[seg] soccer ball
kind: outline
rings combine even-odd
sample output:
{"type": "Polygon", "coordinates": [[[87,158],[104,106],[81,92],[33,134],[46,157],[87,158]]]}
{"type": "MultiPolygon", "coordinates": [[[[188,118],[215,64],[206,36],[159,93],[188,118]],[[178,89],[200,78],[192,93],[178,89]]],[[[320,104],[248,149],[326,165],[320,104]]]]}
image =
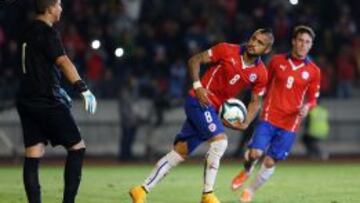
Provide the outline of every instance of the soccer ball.
{"type": "Polygon", "coordinates": [[[223,103],[223,105],[221,105],[219,113],[221,118],[229,122],[230,123],[234,123],[238,121],[243,122],[245,119],[247,114],[247,110],[246,107],[242,101],[238,99],[234,98],[230,98],[223,103]]]}

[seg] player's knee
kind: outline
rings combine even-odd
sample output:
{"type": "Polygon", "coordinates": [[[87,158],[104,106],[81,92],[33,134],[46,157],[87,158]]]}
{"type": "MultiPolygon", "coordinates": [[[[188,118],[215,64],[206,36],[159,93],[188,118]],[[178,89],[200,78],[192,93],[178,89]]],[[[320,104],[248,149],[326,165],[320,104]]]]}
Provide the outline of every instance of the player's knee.
{"type": "Polygon", "coordinates": [[[245,159],[248,160],[257,160],[261,157],[263,152],[261,150],[255,149],[249,149],[251,150],[247,150],[245,154],[245,159]]]}
{"type": "Polygon", "coordinates": [[[85,149],[86,148],[85,143],[82,139],[81,141],[67,149],[71,151],[76,150],[85,149]]]}
{"type": "Polygon", "coordinates": [[[263,165],[267,168],[271,168],[275,166],[276,164],[276,160],[268,156],[266,156],[263,162],[263,165]]]}
{"type": "Polygon", "coordinates": [[[171,151],[166,155],[166,159],[171,167],[175,167],[176,166],[180,163],[184,161],[184,159],[180,154],[173,150],[171,151]]]}
{"type": "Polygon", "coordinates": [[[225,133],[221,133],[215,136],[210,139],[210,142],[220,141],[223,140],[227,140],[227,137],[225,133]]]}
{"type": "Polygon", "coordinates": [[[45,147],[43,143],[39,143],[30,147],[27,147],[25,150],[25,156],[29,158],[39,158],[43,157],[43,156],[45,152],[45,147]]]}
{"type": "Polygon", "coordinates": [[[221,140],[213,141],[210,145],[209,152],[220,157],[222,157],[226,150],[227,149],[228,141],[227,139],[223,139],[221,140]]]}
{"type": "Polygon", "coordinates": [[[188,149],[187,144],[186,142],[182,142],[180,141],[176,143],[174,147],[174,151],[178,154],[184,159],[186,159],[188,155],[188,149]]]}
{"type": "Polygon", "coordinates": [[[212,165],[218,165],[221,158],[224,154],[226,150],[228,143],[227,139],[223,139],[221,140],[213,141],[210,145],[209,152],[208,150],[207,157],[207,162],[211,164],[212,165]]]}

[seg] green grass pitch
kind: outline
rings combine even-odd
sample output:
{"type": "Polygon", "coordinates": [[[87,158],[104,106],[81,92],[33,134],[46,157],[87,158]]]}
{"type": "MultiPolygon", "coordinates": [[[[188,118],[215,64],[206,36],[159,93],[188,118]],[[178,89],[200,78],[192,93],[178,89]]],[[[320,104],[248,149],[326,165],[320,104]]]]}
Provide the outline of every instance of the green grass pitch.
{"type": "MultiPolygon", "coordinates": [[[[315,163],[303,164],[296,163],[292,164],[283,163],[278,166],[274,175],[270,181],[256,193],[254,203],[360,203],[360,163],[354,164],[315,163]]],[[[142,182],[152,169],[152,165],[119,165],[117,166],[85,166],[80,190],[77,199],[77,203],[127,203],[131,202],[128,196],[127,192],[129,188],[142,182]]],[[[202,162],[198,164],[193,163],[182,165],[172,170],[170,174],[148,195],[148,203],[200,203],[200,199],[202,184],[202,162]]],[[[21,167],[2,167],[0,169],[0,203],[18,203],[26,201],[21,179],[21,167]]],[[[61,202],[62,190],[62,175],[63,171],[61,167],[51,167],[43,166],[40,173],[42,188],[43,203],[52,203],[61,202]]],[[[216,185],[216,193],[222,203],[238,203],[238,194],[231,191],[229,185],[231,179],[236,173],[241,165],[229,162],[222,165],[220,169],[216,185]]]]}

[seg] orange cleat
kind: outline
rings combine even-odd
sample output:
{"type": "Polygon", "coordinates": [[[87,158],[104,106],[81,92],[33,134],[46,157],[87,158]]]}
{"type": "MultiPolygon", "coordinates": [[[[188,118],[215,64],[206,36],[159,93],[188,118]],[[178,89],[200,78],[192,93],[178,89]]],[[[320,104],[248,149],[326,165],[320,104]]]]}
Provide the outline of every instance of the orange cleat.
{"type": "Polygon", "coordinates": [[[245,183],[249,176],[247,172],[245,171],[241,171],[237,176],[233,178],[231,186],[233,190],[236,190],[243,186],[244,182],[245,183]]]}
{"type": "Polygon", "coordinates": [[[242,193],[240,197],[240,202],[243,203],[248,203],[252,201],[253,197],[253,192],[248,189],[245,189],[242,193]]]}

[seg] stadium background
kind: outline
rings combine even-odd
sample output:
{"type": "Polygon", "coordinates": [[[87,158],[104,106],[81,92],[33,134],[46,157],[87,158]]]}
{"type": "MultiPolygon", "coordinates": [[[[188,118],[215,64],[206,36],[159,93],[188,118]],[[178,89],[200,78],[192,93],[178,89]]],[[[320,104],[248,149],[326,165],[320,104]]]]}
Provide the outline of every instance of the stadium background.
{"type": "MultiPolygon", "coordinates": [[[[73,111],[87,145],[87,156],[91,163],[96,163],[96,168],[85,169],[89,173],[106,173],[108,179],[104,178],[103,183],[109,188],[121,188],[125,190],[131,185],[139,183],[150,169],[149,164],[131,165],[115,162],[118,156],[122,119],[119,108],[126,94],[134,108],[138,123],[135,143],[133,148],[136,158],[129,161],[144,160],[152,160],[170,149],[172,141],[184,118],[181,106],[189,85],[186,69],[187,59],[193,54],[206,49],[218,42],[225,41],[235,43],[243,43],[256,28],[263,26],[271,27],[275,33],[276,40],[273,53],[284,52],[289,49],[291,30],[295,25],[304,23],[313,27],[318,34],[311,55],[321,68],[322,74],[321,102],[329,109],[331,130],[329,137],[323,145],[330,154],[329,168],[333,168],[331,160],[348,160],[356,165],[342,166],[350,169],[349,175],[359,169],[360,141],[360,1],[352,0],[254,0],[250,1],[222,0],[92,0],[63,0],[63,17],[57,27],[60,31],[67,53],[70,57],[99,100],[98,113],[91,118],[83,110],[82,101],[68,89],[74,100],[73,111]],[[115,183],[112,175],[120,180],[127,180],[125,184],[115,183]],[[114,169],[106,168],[110,163],[115,165],[114,169]],[[118,178],[122,172],[128,175],[118,178]],[[141,175],[132,173],[136,169],[141,175]]],[[[14,98],[18,82],[18,75],[20,60],[18,38],[24,26],[33,16],[31,0],[1,0],[0,9],[0,157],[1,191],[11,190],[5,197],[13,195],[11,189],[5,189],[4,181],[16,178],[19,199],[14,198],[4,202],[23,202],[24,195],[21,187],[19,162],[23,148],[20,125],[14,106],[14,98]]],[[[238,160],[229,159],[225,168],[226,176],[222,175],[220,183],[228,181],[235,172],[238,160]]],[[[229,131],[230,146],[226,154],[229,158],[236,148],[241,133],[229,131]]],[[[64,150],[59,147],[54,149],[47,147],[46,160],[52,160],[65,154],[64,150]]],[[[84,186],[83,192],[79,199],[84,202],[102,202],[87,191],[90,186],[84,186]],[[85,194],[89,195],[89,199],[84,198],[85,194]]],[[[296,143],[291,160],[302,160],[304,149],[300,142],[296,143]]],[[[294,194],[293,190],[285,190],[282,195],[272,197],[274,202],[297,202],[298,199],[280,199],[288,194],[294,194]]],[[[354,192],[339,202],[353,202],[360,201],[359,194],[354,192]]],[[[60,178],[60,174],[55,174],[59,169],[49,168],[43,176],[60,178]]],[[[172,181],[164,183],[167,188],[176,190],[174,174],[172,181]]],[[[341,169],[330,169],[328,180],[341,169]]],[[[194,155],[203,155],[206,145],[196,151],[194,155]]],[[[167,202],[160,196],[155,196],[154,202],[167,202]]],[[[344,178],[349,182],[359,180],[357,176],[344,178]]],[[[309,170],[321,173],[326,167],[309,170]]],[[[201,176],[201,166],[196,169],[199,180],[201,176]]],[[[303,167],[305,174],[307,165],[293,164],[297,167],[303,167]]],[[[192,170],[185,167],[179,170],[180,176],[184,171],[192,170]]],[[[302,202],[329,202],[315,199],[302,202]]],[[[293,166],[284,165],[283,172],[293,166]]],[[[60,191],[60,182],[53,181],[60,191]]],[[[99,181],[95,178],[90,180],[85,177],[85,181],[99,181]]],[[[290,170],[288,178],[296,172],[290,170]]],[[[117,199],[115,191],[110,197],[117,199]]],[[[274,194],[265,188],[266,194],[274,194]]],[[[121,198],[125,198],[126,194],[121,192],[121,198]]],[[[293,183],[302,184],[299,179],[293,183]]],[[[278,180],[284,176],[276,175],[278,180]]],[[[281,182],[276,181],[271,187],[281,182]]],[[[304,188],[303,193],[310,192],[304,188]]],[[[268,61],[269,55],[263,59],[268,61]]]]}
{"type": "MultiPolygon", "coordinates": [[[[190,55],[206,49],[218,42],[225,41],[235,43],[243,43],[256,28],[263,26],[271,27],[274,31],[276,39],[273,53],[288,51],[292,28],[298,24],[307,24],[315,29],[317,36],[311,55],[322,69],[321,93],[323,102],[330,110],[331,122],[331,132],[327,143],[329,151],[335,153],[353,153],[360,154],[360,111],[358,107],[360,94],[360,62],[359,5],[358,1],[331,0],[327,1],[316,0],[299,2],[282,0],[270,1],[201,0],[191,1],[174,0],[170,3],[159,0],[122,0],[93,1],[75,0],[62,2],[64,8],[62,20],[57,26],[60,31],[68,54],[99,100],[98,115],[89,118],[76,103],[73,109],[89,147],[88,154],[96,156],[109,155],[116,157],[119,148],[118,144],[121,136],[121,118],[119,107],[122,101],[123,94],[127,94],[136,110],[132,114],[139,119],[134,151],[137,156],[151,155],[150,151],[162,153],[169,149],[173,138],[184,116],[181,109],[181,104],[189,86],[186,70],[186,63],[190,55]]],[[[17,75],[20,68],[18,37],[24,26],[33,16],[31,0],[25,1],[6,1],[1,5],[0,18],[0,110],[0,122],[2,139],[0,153],[5,156],[11,155],[11,146],[21,152],[21,134],[18,120],[13,104],[18,81],[17,75]]],[[[233,143],[230,147],[229,153],[236,148],[236,141],[239,137],[238,133],[231,131],[233,143]]],[[[299,145],[295,150],[295,154],[304,152],[299,145]]]]}

